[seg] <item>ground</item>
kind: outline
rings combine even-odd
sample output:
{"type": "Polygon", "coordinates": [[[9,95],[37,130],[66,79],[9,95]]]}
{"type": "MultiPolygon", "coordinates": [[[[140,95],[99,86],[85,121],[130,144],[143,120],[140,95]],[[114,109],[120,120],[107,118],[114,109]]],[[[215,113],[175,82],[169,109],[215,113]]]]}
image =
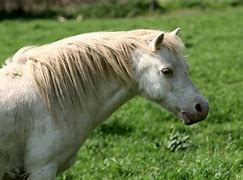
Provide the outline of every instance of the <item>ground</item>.
{"type": "Polygon", "coordinates": [[[93,31],[102,31],[125,30],[139,28],[152,28],[164,30],[172,30],[180,26],[182,30],[180,35],[186,46],[185,52],[190,66],[190,75],[194,83],[209,100],[210,104],[210,112],[207,120],[192,126],[186,126],[177,119],[154,104],[138,97],[130,101],[113,114],[111,118],[93,132],[80,150],[75,165],[68,171],[57,178],[61,180],[92,179],[172,179],[180,180],[185,179],[243,179],[243,89],[243,54],[242,47],[243,31],[242,27],[243,7],[239,8],[231,8],[219,11],[207,10],[202,11],[196,10],[177,11],[169,14],[129,19],[94,19],[81,21],[71,20],[62,23],[51,19],[41,20],[5,20],[0,22],[0,60],[4,60],[22,46],[45,43],[76,34],[93,31]]]}

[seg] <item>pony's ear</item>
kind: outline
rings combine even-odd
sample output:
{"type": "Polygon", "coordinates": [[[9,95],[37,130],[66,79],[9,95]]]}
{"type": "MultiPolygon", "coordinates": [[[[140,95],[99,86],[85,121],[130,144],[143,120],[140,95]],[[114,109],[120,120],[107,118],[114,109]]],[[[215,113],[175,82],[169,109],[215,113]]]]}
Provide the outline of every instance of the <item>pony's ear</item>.
{"type": "Polygon", "coordinates": [[[174,35],[175,35],[175,36],[179,34],[180,30],[180,28],[179,28],[175,29],[175,30],[170,33],[174,35]]]}
{"type": "Polygon", "coordinates": [[[153,51],[155,51],[159,49],[160,49],[161,46],[164,38],[164,32],[163,32],[159,34],[152,40],[151,44],[150,42],[150,47],[151,47],[153,51]]]}

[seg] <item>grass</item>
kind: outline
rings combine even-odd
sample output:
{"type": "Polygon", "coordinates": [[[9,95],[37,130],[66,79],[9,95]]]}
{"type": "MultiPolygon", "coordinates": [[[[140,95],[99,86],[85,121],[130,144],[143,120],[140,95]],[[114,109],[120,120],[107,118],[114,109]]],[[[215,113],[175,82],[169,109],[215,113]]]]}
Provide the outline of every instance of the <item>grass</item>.
{"type": "Polygon", "coordinates": [[[128,102],[117,111],[102,125],[97,128],[89,137],[80,150],[75,165],[67,172],[59,176],[57,180],[96,179],[166,179],[183,180],[191,179],[195,180],[214,179],[243,179],[243,78],[243,55],[242,46],[243,32],[242,25],[243,7],[225,9],[223,12],[210,10],[200,11],[195,10],[189,11],[179,11],[161,16],[140,17],[133,19],[107,19],[99,20],[95,19],[78,22],[73,20],[62,23],[52,20],[8,20],[0,22],[0,59],[4,60],[22,46],[34,44],[42,44],[72,35],[84,32],[108,30],[125,30],[137,28],[153,28],[167,30],[172,30],[177,27],[182,27],[181,37],[185,43],[187,48],[185,52],[188,57],[188,61],[190,65],[190,75],[194,82],[204,95],[208,97],[210,104],[210,113],[207,120],[192,126],[186,126],[156,105],[138,97],[128,102]]]}

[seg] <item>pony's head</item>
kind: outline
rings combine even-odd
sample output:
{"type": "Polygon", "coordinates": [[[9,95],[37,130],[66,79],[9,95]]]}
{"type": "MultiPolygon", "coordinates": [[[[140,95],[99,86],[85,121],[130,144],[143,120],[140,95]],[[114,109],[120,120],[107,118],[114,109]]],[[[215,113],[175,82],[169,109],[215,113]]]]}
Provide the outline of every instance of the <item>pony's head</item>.
{"type": "Polygon", "coordinates": [[[184,123],[188,125],[204,120],[208,114],[209,108],[208,103],[206,98],[202,96],[192,83],[188,75],[188,66],[182,53],[183,45],[177,35],[178,35],[180,28],[168,33],[160,32],[152,33],[156,35],[148,41],[150,51],[138,50],[135,51],[133,67],[135,74],[135,79],[137,82],[139,91],[141,95],[147,97],[147,98],[156,102],[166,109],[182,119],[184,123]]]}

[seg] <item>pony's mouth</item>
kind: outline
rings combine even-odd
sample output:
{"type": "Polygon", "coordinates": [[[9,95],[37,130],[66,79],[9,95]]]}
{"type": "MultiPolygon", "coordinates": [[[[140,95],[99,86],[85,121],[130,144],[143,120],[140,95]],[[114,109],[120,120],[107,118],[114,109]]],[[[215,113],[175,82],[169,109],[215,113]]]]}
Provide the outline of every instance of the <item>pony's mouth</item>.
{"type": "Polygon", "coordinates": [[[182,121],[185,123],[183,124],[190,125],[198,122],[196,121],[194,121],[190,115],[189,113],[185,112],[181,112],[180,116],[182,121]]]}

